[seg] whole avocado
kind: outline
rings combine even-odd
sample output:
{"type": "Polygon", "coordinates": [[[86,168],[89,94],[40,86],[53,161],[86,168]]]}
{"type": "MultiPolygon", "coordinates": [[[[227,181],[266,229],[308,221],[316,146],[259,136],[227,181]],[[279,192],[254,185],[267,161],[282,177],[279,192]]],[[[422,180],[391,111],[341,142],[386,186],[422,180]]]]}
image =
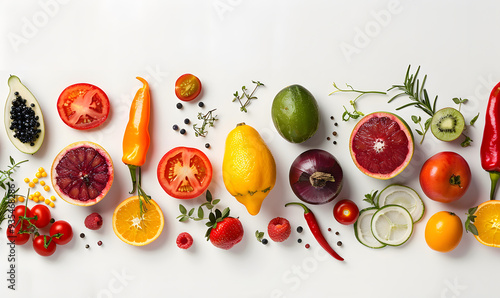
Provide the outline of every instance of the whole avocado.
{"type": "Polygon", "coordinates": [[[272,104],[272,118],[274,125],[281,136],[291,143],[301,143],[312,137],[316,132],[318,128],[320,119],[317,102],[312,94],[307,89],[300,85],[295,84],[283,88],[275,97],[272,104]]]}

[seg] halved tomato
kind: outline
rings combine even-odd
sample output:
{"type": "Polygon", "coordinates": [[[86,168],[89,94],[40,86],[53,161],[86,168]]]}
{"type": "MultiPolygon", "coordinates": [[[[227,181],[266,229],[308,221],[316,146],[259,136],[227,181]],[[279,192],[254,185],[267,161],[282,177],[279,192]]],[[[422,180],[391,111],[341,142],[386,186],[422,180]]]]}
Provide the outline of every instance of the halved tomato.
{"type": "Polygon", "coordinates": [[[109,113],[110,105],[108,97],[99,87],[86,83],[79,83],[66,87],[59,97],[57,104],[58,113],[65,124],[73,128],[81,130],[91,129],[100,125],[107,119],[109,113]]]}
{"type": "Polygon", "coordinates": [[[190,199],[200,196],[208,187],[212,178],[212,166],[207,156],[201,151],[195,148],[183,147],[175,147],[164,155],[158,164],[157,173],[158,181],[167,194],[175,198],[182,199],[190,199]]]}
{"type": "Polygon", "coordinates": [[[186,101],[190,101],[196,98],[200,93],[202,89],[201,80],[200,82],[199,78],[191,74],[184,74],[178,78],[175,84],[175,93],[177,97],[181,100],[186,101]]]}

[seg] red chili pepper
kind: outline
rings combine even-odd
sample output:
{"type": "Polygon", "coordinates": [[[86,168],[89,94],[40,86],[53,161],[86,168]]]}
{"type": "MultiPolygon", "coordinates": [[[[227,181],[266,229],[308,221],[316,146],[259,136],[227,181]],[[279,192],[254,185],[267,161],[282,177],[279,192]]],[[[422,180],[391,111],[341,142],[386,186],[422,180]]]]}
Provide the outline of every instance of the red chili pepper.
{"type": "Polygon", "coordinates": [[[490,96],[486,112],[484,132],[480,152],[482,168],[489,172],[491,181],[490,200],[493,200],[497,183],[500,177],[500,82],[493,89],[490,96]]]}
{"type": "Polygon", "coordinates": [[[304,204],[296,202],[291,202],[286,204],[285,203],[285,207],[293,204],[298,205],[304,208],[304,217],[313,235],[319,244],[332,256],[337,260],[344,261],[344,259],[335,252],[331,247],[324,237],[321,231],[317,221],[314,215],[309,208],[307,208],[304,204]]]}

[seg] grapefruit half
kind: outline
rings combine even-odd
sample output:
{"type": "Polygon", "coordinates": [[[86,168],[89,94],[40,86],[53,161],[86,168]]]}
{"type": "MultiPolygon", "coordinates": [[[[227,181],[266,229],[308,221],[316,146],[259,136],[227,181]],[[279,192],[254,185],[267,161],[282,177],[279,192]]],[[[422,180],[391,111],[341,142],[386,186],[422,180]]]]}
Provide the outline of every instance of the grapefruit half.
{"type": "Polygon", "coordinates": [[[114,176],[113,164],[110,155],[99,145],[92,142],[82,141],[67,145],[56,157],[52,165],[51,174],[51,180],[54,189],[61,198],[67,202],[75,205],[84,206],[91,206],[103,199],[109,190],[112,184],[114,176]]]}
{"type": "Polygon", "coordinates": [[[371,177],[384,180],[389,179],[394,177],[403,171],[409,163],[413,155],[414,149],[414,145],[413,136],[410,129],[405,121],[401,118],[391,113],[385,112],[377,112],[365,116],[355,126],[350,137],[349,147],[351,156],[355,164],[362,172],[371,177]]]}

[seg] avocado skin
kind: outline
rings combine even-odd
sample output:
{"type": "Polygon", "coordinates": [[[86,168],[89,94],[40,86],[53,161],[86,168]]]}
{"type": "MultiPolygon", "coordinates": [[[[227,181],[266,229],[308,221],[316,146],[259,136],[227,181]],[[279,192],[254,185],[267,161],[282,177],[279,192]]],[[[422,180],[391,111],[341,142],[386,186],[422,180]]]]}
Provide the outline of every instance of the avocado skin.
{"type": "Polygon", "coordinates": [[[319,119],[320,121],[318,106],[316,100],[309,90],[298,84],[294,84],[283,88],[275,97],[272,104],[272,118],[274,125],[278,132],[283,138],[292,143],[301,143],[312,137],[316,132],[319,126],[319,119]]]}

